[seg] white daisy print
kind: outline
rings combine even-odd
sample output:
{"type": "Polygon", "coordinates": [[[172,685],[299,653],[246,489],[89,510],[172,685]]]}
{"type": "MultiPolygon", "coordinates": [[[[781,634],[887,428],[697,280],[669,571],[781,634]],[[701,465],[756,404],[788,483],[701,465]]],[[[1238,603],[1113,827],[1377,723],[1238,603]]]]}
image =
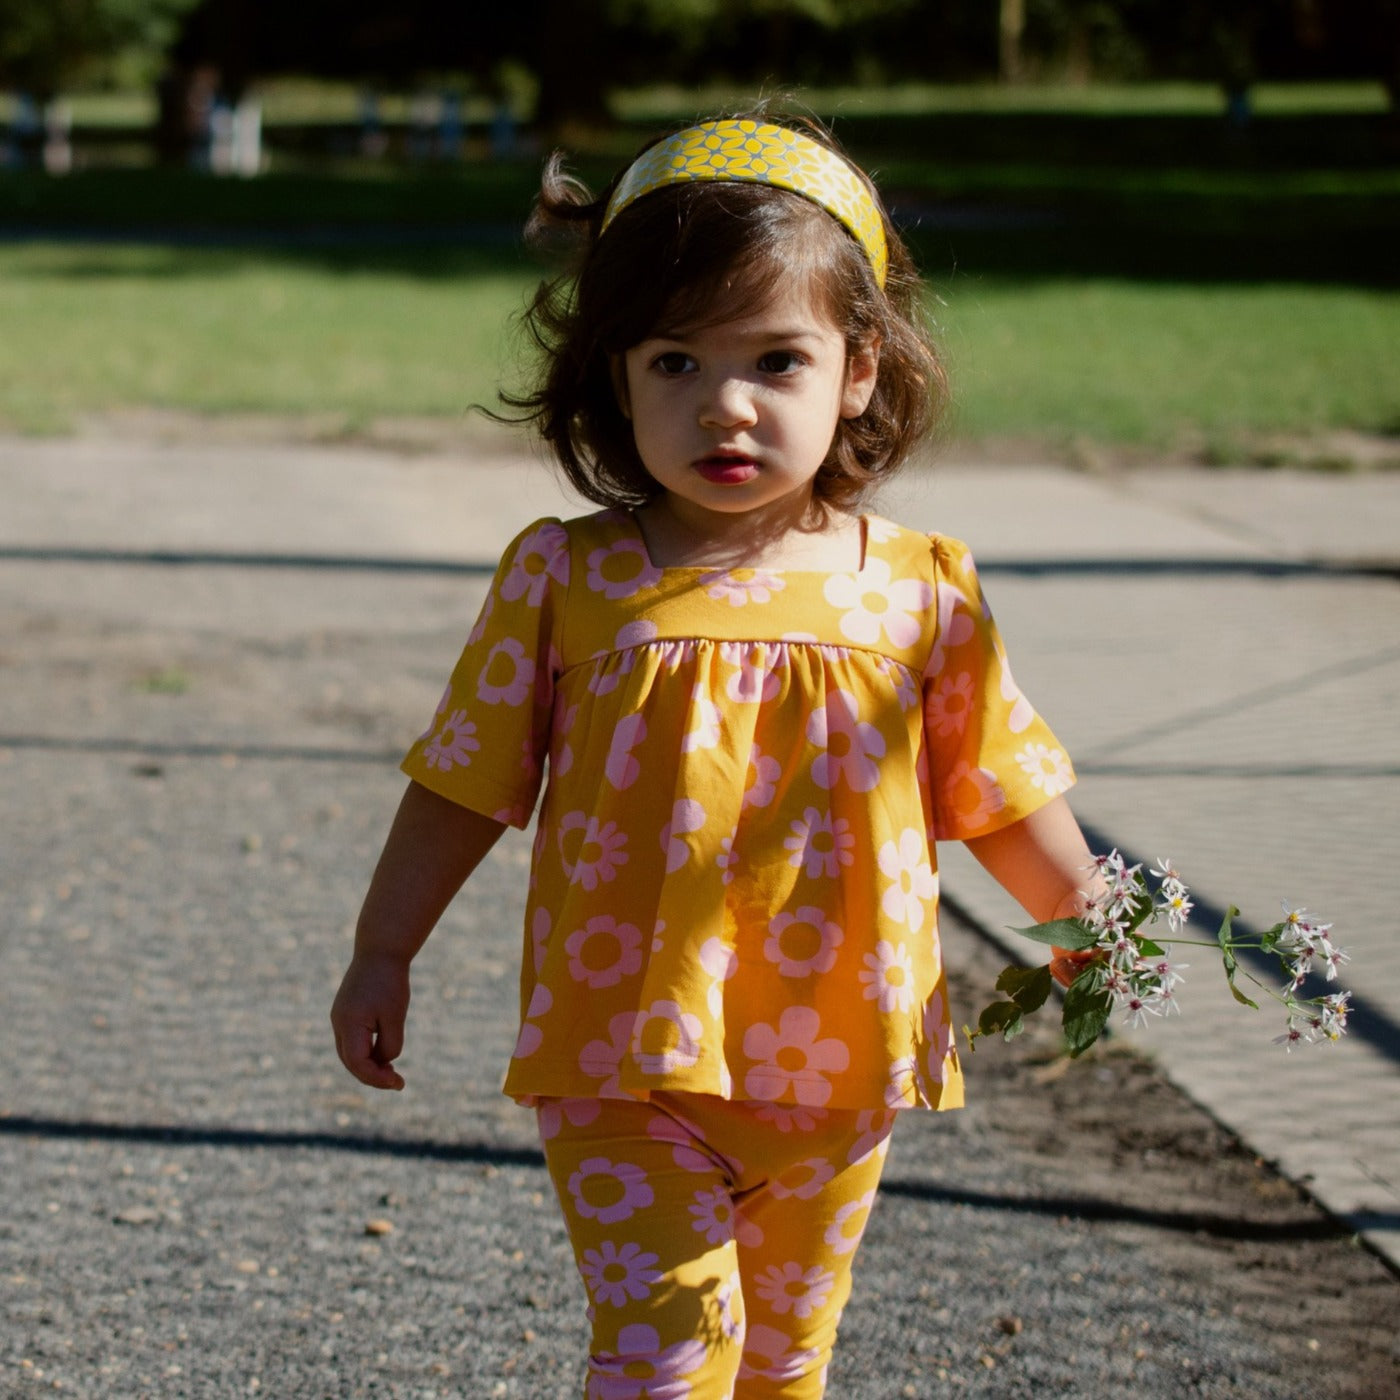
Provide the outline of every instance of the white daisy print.
{"type": "Polygon", "coordinates": [[[865,967],[859,974],[865,1000],[876,1000],[881,1012],[907,1014],[914,1003],[914,972],[912,958],[903,942],[895,944],[883,939],[877,943],[875,952],[864,956],[865,967]]]}
{"type": "Polygon", "coordinates": [[[763,754],[758,745],[754,744],[751,749],[745,789],[742,800],[742,807],[767,807],[775,795],[777,781],[781,775],[781,766],[775,758],[763,754]]]}
{"type": "Polygon", "coordinates": [[[949,773],[943,788],[943,809],[951,820],[952,832],[973,834],[987,827],[1006,804],[1005,795],[992,772],[969,764],[966,760],[960,760],[949,773]]]}
{"type": "Polygon", "coordinates": [[[824,1233],[824,1242],[838,1255],[849,1254],[857,1248],[863,1235],[870,1211],[875,1199],[876,1193],[873,1189],[866,1192],[857,1200],[849,1202],[838,1210],[824,1233]]]}
{"type": "Polygon", "coordinates": [[[642,1072],[649,1075],[660,1075],[691,1067],[698,1061],[703,1028],[699,1018],[686,1011],[676,1001],[663,999],[655,1002],[645,1011],[637,1013],[629,1051],[642,1072]]]}
{"type": "Polygon", "coordinates": [[[816,1349],[795,1347],[786,1332],[760,1323],[751,1322],[747,1327],[738,1376],[740,1380],[757,1379],[785,1382],[796,1376],[805,1375],[820,1354],[816,1349]]]}
{"type": "Polygon", "coordinates": [[[790,822],[790,835],[784,839],[784,848],[791,852],[788,864],[803,868],[808,879],[835,878],[841,866],[850,866],[854,860],[855,838],[848,821],[808,806],[801,819],[790,822]]]}
{"type": "Polygon", "coordinates": [[[905,924],[913,932],[918,933],[924,925],[925,902],[934,899],[937,889],[937,878],[930,865],[928,843],[923,831],[907,827],[901,833],[897,842],[888,840],[880,849],[877,862],[882,873],[890,882],[882,898],[882,909],[889,918],[905,924]]]}
{"type": "Polygon", "coordinates": [[[793,1006],[783,1009],[777,1026],[760,1022],[746,1030],[742,1046],[746,1056],[755,1063],[745,1076],[745,1092],[748,1097],[771,1102],[790,1097],[802,1106],[821,1107],[830,1101],[833,1090],[827,1074],[844,1072],[849,1066],[850,1052],[844,1041],[834,1037],[820,1038],[821,1024],[819,1014],[811,1007],[793,1006]]]}
{"type": "Polygon", "coordinates": [[[833,606],[844,610],[839,622],[842,633],[856,643],[869,646],[879,642],[883,634],[896,647],[911,647],[918,641],[923,629],[922,616],[933,602],[934,589],[926,580],[908,578],[894,579],[887,561],[875,557],[856,575],[837,574],[829,578],[824,585],[824,597],[833,606]]]}
{"type": "Polygon", "coordinates": [[[806,732],[808,741],[822,750],[812,764],[812,778],[821,788],[830,789],[842,781],[858,792],[870,791],[876,786],[879,776],[879,761],[886,753],[885,740],[876,727],[859,719],[858,700],[848,691],[836,690],[828,694],[825,705],[813,711],[809,718],[806,732]]]}
{"type": "Polygon", "coordinates": [[[647,737],[647,728],[644,717],[638,712],[624,716],[615,726],[604,770],[608,782],[620,792],[631,786],[640,774],[641,767],[632,750],[647,737]]]}
{"type": "Polygon", "coordinates": [[[1034,786],[1052,797],[1067,790],[1071,785],[1072,772],[1069,761],[1063,750],[1040,743],[1029,743],[1025,749],[1015,755],[1015,760],[1030,779],[1034,786]]]}

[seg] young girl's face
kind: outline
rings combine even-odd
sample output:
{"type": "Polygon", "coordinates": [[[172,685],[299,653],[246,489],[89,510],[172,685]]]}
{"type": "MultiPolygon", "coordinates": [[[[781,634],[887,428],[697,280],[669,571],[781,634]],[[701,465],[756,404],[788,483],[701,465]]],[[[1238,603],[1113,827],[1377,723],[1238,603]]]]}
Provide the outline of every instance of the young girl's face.
{"type": "Polygon", "coordinates": [[[879,348],[873,345],[848,357],[844,336],[801,285],[778,294],[763,308],[711,326],[647,339],[627,350],[622,358],[619,392],[623,409],[631,421],[640,458],[675,510],[738,517],[784,501],[804,509],[811,499],[814,479],[829,450],[840,419],[858,417],[867,407],[875,385],[879,348]]]}

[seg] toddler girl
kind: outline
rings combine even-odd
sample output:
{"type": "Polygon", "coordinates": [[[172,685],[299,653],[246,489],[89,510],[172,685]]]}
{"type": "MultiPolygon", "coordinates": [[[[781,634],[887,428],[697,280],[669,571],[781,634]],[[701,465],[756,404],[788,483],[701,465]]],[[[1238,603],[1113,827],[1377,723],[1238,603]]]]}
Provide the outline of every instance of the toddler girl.
{"type": "Polygon", "coordinates": [[[508,548],[433,722],[403,763],[411,780],[371,885],[332,1018],[341,1060],[366,1085],[398,1089],[411,960],[449,901],[504,829],[528,824],[545,771],[526,914],[519,1034],[504,1090],[533,1109],[591,1306],[590,1397],[818,1397],[897,1111],[957,1108],[964,1098],[937,932],[936,840],[962,839],[1037,921],[1078,912],[1089,853],[1062,796],[1073,776],[1057,742],[1016,686],[965,546],[911,531],[858,508],[922,438],[942,397],[942,368],[919,321],[917,278],[871,183],[815,124],[783,125],[765,116],[702,123],[649,147],[596,203],[551,161],[535,221],[544,230],[574,229],[584,246],[575,276],[542,287],[528,316],[545,365],[535,392],[517,400],[598,514],[533,523],[508,548]]]}

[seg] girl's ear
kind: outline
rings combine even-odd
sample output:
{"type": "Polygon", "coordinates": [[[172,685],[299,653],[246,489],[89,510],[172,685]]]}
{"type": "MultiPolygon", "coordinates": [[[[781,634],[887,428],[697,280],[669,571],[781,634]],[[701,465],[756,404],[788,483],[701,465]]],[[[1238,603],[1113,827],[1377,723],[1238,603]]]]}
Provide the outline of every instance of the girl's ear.
{"type": "Polygon", "coordinates": [[[881,342],[879,336],[874,336],[849,356],[841,402],[840,416],[844,419],[858,418],[866,410],[873,395],[877,380],[881,342]]]}
{"type": "Polygon", "coordinates": [[[609,358],[609,366],[615,397],[622,415],[629,421],[631,420],[630,398],[627,382],[625,358],[623,354],[611,354],[609,358]]]}

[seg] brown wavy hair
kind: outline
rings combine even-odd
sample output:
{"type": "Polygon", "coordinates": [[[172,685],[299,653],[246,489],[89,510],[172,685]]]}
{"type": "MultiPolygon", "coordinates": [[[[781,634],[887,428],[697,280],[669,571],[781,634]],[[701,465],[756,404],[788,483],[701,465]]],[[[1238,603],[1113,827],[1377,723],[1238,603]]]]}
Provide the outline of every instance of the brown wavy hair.
{"type": "MultiPolygon", "coordinates": [[[[602,217],[622,172],[596,200],[555,153],[547,159],[534,212],[525,230],[528,245],[568,256],[567,272],[540,285],[522,319],[536,366],[533,388],[499,395],[511,413],[492,416],[533,426],[554,453],[566,477],[585,498],[604,506],[636,507],[661,493],[636,452],[632,427],[618,404],[612,360],[648,337],[703,329],[765,305],[785,277],[804,276],[817,307],[843,332],[850,355],[877,338],[880,350],[876,384],[869,405],[858,418],[841,420],[813,486],[816,499],[847,509],[906,460],[940,418],[947,396],[946,373],[923,316],[920,278],[872,183],[858,168],[884,223],[890,261],[885,286],[878,287],[863,248],[831,214],[801,195],[758,184],[706,181],[663,186],[628,205],[601,235],[602,217]]],[[[790,125],[847,158],[829,131],[812,118],[775,117],[761,110],[740,117],[790,125]]]]}

